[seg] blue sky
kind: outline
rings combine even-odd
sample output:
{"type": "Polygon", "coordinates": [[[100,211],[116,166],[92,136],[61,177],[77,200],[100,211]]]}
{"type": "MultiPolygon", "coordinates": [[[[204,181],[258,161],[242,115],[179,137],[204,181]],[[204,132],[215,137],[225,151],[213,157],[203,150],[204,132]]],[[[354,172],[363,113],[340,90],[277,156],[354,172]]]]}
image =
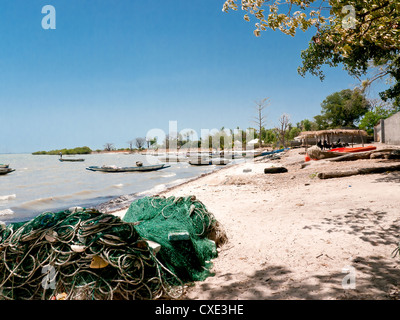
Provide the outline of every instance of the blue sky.
{"type": "Polygon", "coordinates": [[[311,33],[300,33],[293,38],[277,32],[267,31],[258,39],[253,34],[254,22],[245,22],[241,11],[226,13],[221,11],[224,0],[155,0],[151,1],[121,0],[65,0],[29,1],[13,0],[0,3],[0,132],[1,136],[0,153],[14,153],[77,147],[86,145],[93,149],[102,148],[106,142],[113,142],[118,149],[128,147],[127,141],[146,134],[150,129],[159,128],[167,132],[169,121],[178,121],[178,131],[189,127],[199,133],[201,129],[249,127],[254,113],[254,101],[268,96],[271,102],[266,111],[267,127],[274,127],[282,113],[288,113],[293,123],[320,114],[320,104],[328,94],[355,86],[356,81],[339,68],[326,70],[326,78],[324,82],[310,75],[303,79],[296,71],[301,62],[300,52],[307,47],[311,33]],[[56,10],[56,30],[42,29],[42,6],[52,4],[56,10]]]}

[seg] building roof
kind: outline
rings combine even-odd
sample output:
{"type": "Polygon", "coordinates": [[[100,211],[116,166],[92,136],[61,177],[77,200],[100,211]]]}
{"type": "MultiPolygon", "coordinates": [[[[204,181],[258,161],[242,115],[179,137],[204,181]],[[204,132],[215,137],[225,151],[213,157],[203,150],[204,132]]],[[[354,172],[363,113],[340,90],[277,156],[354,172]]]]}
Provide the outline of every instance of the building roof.
{"type": "Polygon", "coordinates": [[[328,135],[343,135],[354,136],[358,135],[367,136],[367,135],[366,131],[357,129],[328,129],[328,130],[308,131],[301,132],[297,139],[305,139],[309,137],[323,136],[328,135]]]}

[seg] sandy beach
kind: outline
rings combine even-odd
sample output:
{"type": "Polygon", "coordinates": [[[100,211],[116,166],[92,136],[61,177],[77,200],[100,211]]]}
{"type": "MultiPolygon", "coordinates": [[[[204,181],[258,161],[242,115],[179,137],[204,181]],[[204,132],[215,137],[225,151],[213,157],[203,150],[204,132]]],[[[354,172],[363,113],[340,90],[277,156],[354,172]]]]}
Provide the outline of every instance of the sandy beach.
{"type": "MultiPolygon", "coordinates": [[[[213,276],[188,288],[184,299],[399,299],[399,256],[391,256],[399,241],[400,172],[362,175],[331,179],[319,179],[316,174],[320,172],[393,164],[393,160],[376,159],[338,162],[312,161],[309,166],[301,168],[304,161],[304,148],[288,150],[279,160],[261,160],[256,158],[240,164],[230,166],[163,192],[162,196],[182,196],[195,195],[215,216],[225,230],[229,241],[219,248],[219,255],[213,262],[213,276]],[[277,174],[264,174],[264,168],[273,165],[281,165],[287,168],[288,172],[277,174]]],[[[123,216],[126,209],[113,214],[123,216]]],[[[377,148],[389,147],[377,144],[377,148]]]]}

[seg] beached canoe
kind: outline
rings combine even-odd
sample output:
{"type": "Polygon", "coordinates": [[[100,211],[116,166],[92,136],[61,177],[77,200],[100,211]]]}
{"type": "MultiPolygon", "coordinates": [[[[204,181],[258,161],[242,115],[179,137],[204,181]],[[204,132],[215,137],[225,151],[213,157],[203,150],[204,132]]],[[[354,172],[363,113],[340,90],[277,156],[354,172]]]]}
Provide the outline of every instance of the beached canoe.
{"type": "Polygon", "coordinates": [[[275,154],[283,152],[289,149],[290,148],[283,148],[281,149],[280,149],[272,151],[267,151],[263,152],[258,156],[262,156],[275,154]]]}
{"type": "Polygon", "coordinates": [[[221,158],[193,158],[189,160],[188,163],[195,166],[214,165],[226,165],[231,162],[230,161],[229,159],[221,158]]]}
{"type": "Polygon", "coordinates": [[[159,164],[155,165],[143,166],[131,167],[127,167],[107,166],[92,166],[85,168],[88,170],[93,171],[97,171],[110,173],[123,172],[143,172],[154,171],[170,167],[164,164],[159,164]]]}
{"type": "Polygon", "coordinates": [[[190,165],[199,166],[207,165],[211,165],[213,164],[211,159],[209,158],[203,158],[195,159],[197,158],[193,158],[188,161],[188,162],[190,165]]]}
{"type": "Polygon", "coordinates": [[[61,158],[58,160],[61,162],[81,162],[86,160],[84,159],[80,159],[82,158],[77,159],[73,158],[67,159],[69,158],[65,159],[61,158]]]}
{"type": "Polygon", "coordinates": [[[0,175],[4,175],[9,173],[15,171],[15,169],[13,169],[6,167],[8,168],[0,168],[0,175]]]}
{"type": "Polygon", "coordinates": [[[356,147],[352,148],[346,147],[332,149],[327,152],[347,152],[345,153],[363,152],[375,150],[377,148],[374,146],[367,146],[365,147],[356,147]]]}

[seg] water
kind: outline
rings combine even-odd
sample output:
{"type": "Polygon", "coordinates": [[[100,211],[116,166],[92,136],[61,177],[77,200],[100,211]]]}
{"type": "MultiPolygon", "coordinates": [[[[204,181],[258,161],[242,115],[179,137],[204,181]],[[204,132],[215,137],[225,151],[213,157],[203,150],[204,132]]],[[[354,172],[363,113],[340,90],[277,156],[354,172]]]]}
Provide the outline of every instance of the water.
{"type": "Polygon", "coordinates": [[[168,163],[171,167],[157,171],[148,172],[114,173],[93,172],[85,169],[89,166],[115,165],[120,166],[135,166],[135,161],[141,161],[144,165],[149,164],[160,163],[156,157],[147,156],[136,154],[96,154],[75,156],[86,160],[82,162],[59,162],[58,156],[21,154],[0,154],[0,164],[9,164],[15,171],[6,175],[0,175],[0,220],[8,223],[28,220],[45,211],[60,211],[73,206],[94,207],[121,196],[126,201],[132,201],[136,198],[149,194],[153,194],[164,190],[169,187],[191,179],[221,167],[211,166],[192,166],[186,162],[168,163]]]}

